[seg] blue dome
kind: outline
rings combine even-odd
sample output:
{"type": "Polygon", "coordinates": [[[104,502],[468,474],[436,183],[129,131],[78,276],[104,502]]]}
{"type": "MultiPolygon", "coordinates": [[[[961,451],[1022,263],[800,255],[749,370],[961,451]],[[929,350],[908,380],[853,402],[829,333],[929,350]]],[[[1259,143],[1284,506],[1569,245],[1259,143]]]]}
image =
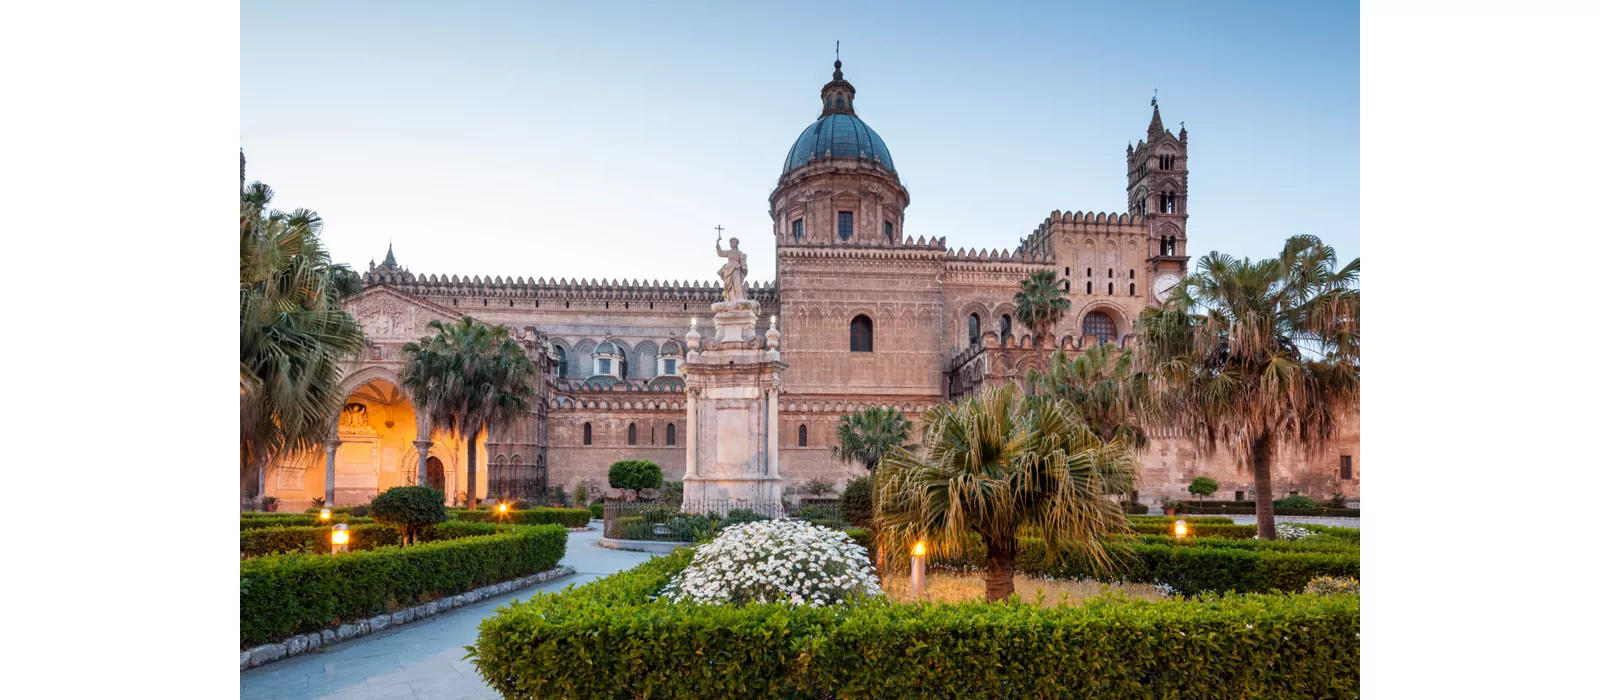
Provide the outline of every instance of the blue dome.
{"type": "Polygon", "coordinates": [[[797,139],[787,156],[784,170],[785,174],[815,159],[836,158],[854,159],[860,157],[877,161],[894,172],[894,166],[889,151],[880,136],[852,113],[834,113],[825,115],[806,128],[797,139]]]}

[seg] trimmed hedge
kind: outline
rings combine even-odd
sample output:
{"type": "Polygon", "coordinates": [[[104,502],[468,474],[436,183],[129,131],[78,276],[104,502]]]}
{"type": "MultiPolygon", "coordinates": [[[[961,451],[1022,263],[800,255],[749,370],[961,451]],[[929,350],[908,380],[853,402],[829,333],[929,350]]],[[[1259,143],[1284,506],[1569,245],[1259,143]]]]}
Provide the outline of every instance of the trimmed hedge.
{"type": "Polygon", "coordinates": [[[470,522],[508,523],[522,525],[559,524],[572,528],[586,526],[591,518],[591,511],[586,508],[568,508],[538,507],[525,510],[513,510],[503,515],[493,510],[462,511],[456,514],[460,520],[470,522]]]}
{"type": "Polygon", "coordinates": [[[297,634],[320,630],[339,622],[379,614],[395,606],[402,607],[546,570],[556,565],[565,554],[568,532],[561,526],[512,527],[499,534],[329,556],[289,553],[244,560],[240,564],[240,638],[242,647],[277,641],[297,634]]]}
{"type": "Polygon", "coordinates": [[[1079,607],[1044,608],[1029,604],[900,605],[875,602],[852,607],[792,608],[783,605],[689,606],[649,600],[692,558],[687,549],[585,586],[507,606],[480,624],[480,635],[467,654],[487,683],[506,698],[671,697],[1071,697],[1294,698],[1355,697],[1360,693],[1359,598],[1354,596],[1233,595],[1197,601],[1134,602],[1094,601],[1079,607]]]}
{"type": "Polygon", "coordinates": [[[1161,523],[1169,526],[1177,520],[1182,519],[1190,525],[1203,524],[1234,524],[1233,518],[1224,516],[1169,516],[1157,514],[1144,516],[1134,515],[1127,517],[1128,522],[1132,525],[1150,523],[1161,523]]]}
{"type": "MultiPolygon", "coordinates": [[[[246,557],[254,557],[291,552],[326,554],[331,550],[331,526],[306,526],[302,527],[277,527],[242,530],[240,534],[240,553],[246,557]]],[[[513,526],[451,521],[424,528],[419,534],[419,543],[488,535],[509,530],[513,526]]],[[[351,551],[360,551],[401,544],[400,532],[396,527],[374,524],[360,524],[351,527],[351,551]]]]}
{"type": "MultiPolygon", "coordinates": [[[[242,516],[240,520],[240,529],[244,530],[257,528],[280,527],[298,527],[323,525],[325,523],[316,515],[310,515],[290,513],[286,514],[269,514],[253,516],[242,516]]],[[[331,518],[330,523],[344,523],[352,526],[360,524],[370,524],[375,522],[372,518],[335,514],[331,518]]]]}
{"type": "MultiPolygon", "coordinates": [[[[1189,535],[1196,537],[1207,537],[1241,539],[1249,539],[1255,537],[1258,531],[1256,525],[1238,525],[1230,522],[1226,524],[1205,522],[1188,522],[1189,535]]],[[[1169,535],[1173,534],[1173,526],[1171,522],[1159,523],[1143,523],[1133,522],[1129,525],[1136,534],[1169,535]]]]}
{"type": "MultiPolygon", "coordinates": [[[[1255,501],[1199,501],[1187,500],[1179,501],[1178,513],[1255,515],[1255,501]]],[[[1360,509],[1323,507],[1309,508],[1292,508],[1274,507],[1274,515],[1325,517],[1360,517],[1360,509]]]]}
{"type": "MultiPolygon", "coordinates": [[[[1360,577],[1360,549],[1340,542],[1320,541],[1285,542],[1210,538],[1187,540],[1180,544],[1173,537],[1145,536],[1130,539],[1122,549],[1121,565],[1110,578],[1135,583],[1165,583],[1183,595],[1230,591],[1240,593],[1299,592],[1309,580],[1318,576],[1360,577]]],[[[1066,555],[1051,563],[1038,539],[1022,538],[1015,564],[1017,573],[1057,578],[1086,579],[1107,578],[1097,572],[1081,557],[1066,555]]],[[[985,551],[974,538],[973,545],[958,555],[933,558],[929,564],[965,570],[981,570],[985,564],[985,551]]],[[[868,547],[871,538],[864,530],[846,530],[857,543],[868,547]]]]}

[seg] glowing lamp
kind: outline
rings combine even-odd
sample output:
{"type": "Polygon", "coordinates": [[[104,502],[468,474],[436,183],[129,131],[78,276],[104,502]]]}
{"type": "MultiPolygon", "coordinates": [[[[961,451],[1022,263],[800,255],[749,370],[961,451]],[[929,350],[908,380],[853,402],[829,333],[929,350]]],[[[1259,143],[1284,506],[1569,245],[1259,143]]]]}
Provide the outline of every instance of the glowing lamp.
{"type": "Polygon", "coordinates": [[[1175,521],[1174,526],[1174,533],[1176,537],[1180,539],[1188,535],[1188,524],[1182,519],[1175,521]]]}
{"type": "Polygon", "coordinates": [[[332,553],[336,554],[348,551],[349,545],[349,533],[347,524],[341,523],[334,526],[331,535],[332,553]]]}
{"type": "Polygon", "coordinates": [[[322,508],[319,516],[321,520],[326,521],[331,520],[331,509],[327,508],[322,508]]]}
{"type": "Polygon", "coordinates": [[[499,513],[504,514],[509,513],[509,505],[503,502],[498,504],[497,508],[499,513]]]}
{"type": "Polygon", "coordinates": [[[924,597],[925,585],[926,553],[926,546],[924,541],[918,540],[913,547],[912,552],[911,591],[913,599],[920,599],[924,597]]]}

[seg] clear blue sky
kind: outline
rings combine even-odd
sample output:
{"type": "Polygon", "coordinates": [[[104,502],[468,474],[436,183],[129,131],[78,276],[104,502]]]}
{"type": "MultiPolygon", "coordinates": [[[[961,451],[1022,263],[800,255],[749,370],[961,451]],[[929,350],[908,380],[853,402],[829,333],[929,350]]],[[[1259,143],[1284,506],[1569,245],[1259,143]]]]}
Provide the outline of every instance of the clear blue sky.
{"type": "Polygon", "coordinates": [[[246,0],[242,13],[242,145],[250,162],[249,177],[275,187],[278,207],[318,210],[334,257],[363,269],[392,239],[398,259],[417,273],[708,280],[715,277],[714,226],[722,224],[750,253],[753,280],[773,278],[773,243],[766,202],[789,146],[820,111],[819,88],[830,79],[835,39],[841,41],[845,76],[857,87],[857,112],[886,142],[911,196],[905,234],[947,237],[950,247],[1012,247],[1053,210],[1125,211],[1125,147],[1145,134],[1152,88],[1159,88],[1163,120],[1174,131],[1186,121],[1190,138],[1190,255],[1216,250],[1253,257],[1274,254],[1289,234],[1318,234],[1348,259],[1359,255],[1359,26],[1355,2],[1018,4],[1001,7],[923,3],[340,3],[246,0]]]}

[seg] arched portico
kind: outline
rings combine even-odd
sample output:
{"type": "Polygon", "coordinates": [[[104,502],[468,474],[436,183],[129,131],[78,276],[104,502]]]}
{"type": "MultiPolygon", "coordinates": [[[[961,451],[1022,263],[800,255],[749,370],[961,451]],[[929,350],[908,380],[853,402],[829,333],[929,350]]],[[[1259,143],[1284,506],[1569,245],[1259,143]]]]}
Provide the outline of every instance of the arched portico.
{"type": "MultiPolygon", "coordinates": [[[[465,439],[442,433],[420,419],[408,394],[400,386],[392,369],[370,366],[349,374],[343,383],[346,399],[335,431],[324,444],[323,454],[286,460],[275,466],[276,478],[268,482],[268,492],[279,499],[281,510],[298,510],[309,506],[318,495],[329,505],[354,505],[364,503],[380,492],[393,486],[417,484],[444,485],[447,503],[464,499],[460,489],[466,482],[465,439]],[[431,465],[437,472],[424,470],[431,465]]],[[[485,460],[480,459],[480,493],[483,489],[485,460]]],[[[479,435],[479,453],[482,457],[486,435],[479,435]]]]}

